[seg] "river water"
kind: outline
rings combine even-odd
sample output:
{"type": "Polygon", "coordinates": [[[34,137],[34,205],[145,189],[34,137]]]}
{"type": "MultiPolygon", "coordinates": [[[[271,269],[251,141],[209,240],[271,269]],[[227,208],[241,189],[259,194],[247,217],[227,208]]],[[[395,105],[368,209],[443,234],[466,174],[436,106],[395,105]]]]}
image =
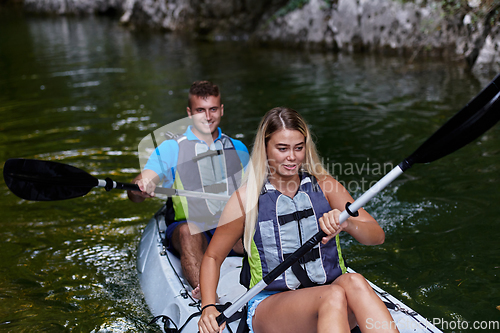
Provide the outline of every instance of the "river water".
{"type": "MultiPolygon", "coordinates": [[[[115,19],[101,18],[29,17],[4,9],[0,11],[0,162],[16,157],[58,161],[79,167],[100,178],[110,177],[119,181],[130,181],[139,170],[137,143],[153,130],[185,116],[187,89],[194,80],[209,79],[220,85],[225,106],[222,128],[229,135],[237,137],[250,147],[260,117],[273,106],[291,106],[303,114],[315,134],[320,153],[331,172],[356,196],[410,153],[483,88],[488,79],[478,79],[459,65],[436,60],[408,64],[404,59],[370,56],[335,55],[302,51],[257,48],[235,42],[205,43],[158,32],[135,32],[120,26],[115,19]]],[[[349,265],[435,323],[439,319],[450,322],[499,321],[500,227],[500,127],[496,127],[463,149],[431,164],[414,166],[365,207],[376,217],[386,232],[385,244],[374,247],[363,246],[348,236],[342,236],[343,250],[349,265]]],[[[135,269],[136,251],[143,227],[162,202],[156,199],[140,204],[130,203],[123,192],[95,189],[82,198],[50,202],[30,202],[15,197],[1,180],[0,185],[0,207],[3,217],[0,223],[0,332],[57,331],[96,332],[157,331],[146,324],[152,317],[143,298],[135,269]]],[[[446,331],[464,332],[469,330],[436,325],[446,331]]]]}

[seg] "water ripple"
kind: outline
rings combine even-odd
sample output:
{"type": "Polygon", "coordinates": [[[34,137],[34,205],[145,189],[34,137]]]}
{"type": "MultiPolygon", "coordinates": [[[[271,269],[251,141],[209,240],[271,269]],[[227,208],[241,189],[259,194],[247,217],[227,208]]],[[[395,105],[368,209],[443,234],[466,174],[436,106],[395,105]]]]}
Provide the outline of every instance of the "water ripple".
{"type": "Polygon", "coordinates": [[[61,72],[56,72],[51,74],[52,77],[77,76],[75,75],[97,74],[118,73],[125,73],[128,71],[124,68],[88,68],[90,69],[85,69],[73,70],[61,72]]]}

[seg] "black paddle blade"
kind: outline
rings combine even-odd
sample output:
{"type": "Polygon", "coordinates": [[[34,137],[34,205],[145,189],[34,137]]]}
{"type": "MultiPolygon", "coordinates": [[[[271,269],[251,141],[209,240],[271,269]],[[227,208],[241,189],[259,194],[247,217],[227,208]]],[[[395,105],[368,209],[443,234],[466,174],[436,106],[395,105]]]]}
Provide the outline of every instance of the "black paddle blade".
{"type": "Polygon", "coordinates": [[[55,162],[47,161],[24,159],[10,159],[5,162],[3,173],[5,183],[12,192],[19,197],[27,200],[40,201],[51,201],[68,199],[80,197],[86,194],[94,187],[98,185],[98,180],[86,172],[73,166],[55,162]]]}
{"type": "Polygon", "coordinates": [[[415,163],[428,163],[445,156],[455,151],[471,142],[489,129],[500,120],[500,73],[495,79],[462,109],[447,122],[402,163],[402,167],[406,169],[410,167],[415,163]]]}

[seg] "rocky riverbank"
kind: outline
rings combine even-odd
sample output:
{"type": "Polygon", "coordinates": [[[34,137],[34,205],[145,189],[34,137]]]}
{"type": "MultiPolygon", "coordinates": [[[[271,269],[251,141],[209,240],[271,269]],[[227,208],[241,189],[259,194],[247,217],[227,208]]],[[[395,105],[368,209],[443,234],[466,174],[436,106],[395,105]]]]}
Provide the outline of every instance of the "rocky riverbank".
{"type": "Polygon", "coordinates": [[[211,0],[21,0],[27,11],[63,14],[117,14],[120,18],[120,22],[133,28],[163,29],[168,31],[185,32],[215,40],[228,39],[242,39],[271,44],[279,44],[296,47],[317,48],[343,52],[364,51],[406,55],[410,61],[419,56],[444,56],[451,60],[464,60],[476,71],[491,71],[500,72],[500,0],[470,0],[452,8],[444,6],[443,1],[407,0],[211,0]]]}

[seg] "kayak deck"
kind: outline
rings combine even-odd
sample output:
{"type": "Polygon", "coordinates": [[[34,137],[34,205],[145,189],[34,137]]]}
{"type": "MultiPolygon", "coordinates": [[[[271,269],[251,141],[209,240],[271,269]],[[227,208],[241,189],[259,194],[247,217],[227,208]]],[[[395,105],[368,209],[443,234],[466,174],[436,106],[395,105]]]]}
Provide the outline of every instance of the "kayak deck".
{"type": "MultiPolygon", "coordinates": [[[[137,265],[140,283],[147,303],[154,316],[165,315],[175,324],[168,323],[166,327],[180,329],[184,325],[182,332],[198,332],[197,324],[199,317],[200,303],[191,297],[191,288],[188,282],[182,275],[180,260],[170,252],[165,250],[162,241],[166,227],[164,217],[164,206],[155,215],[149,222],[142,235],[138,250],[137,265]]],[[[385,291],[368,281],[379,297],[384,301],[401,333],[436,333],[442,332],[420,315],[385,291]]],[[[242,257],[227,257],[221,267],[220,279],[217,291],[221,304],[228,302],[233,302],[246,292],[246,288],[239,284],[239,275],[242,262],[242,257]]],[[[224,332],[236,332],[238,320],[228,325],[224,332]]],[[[373,327],[383,324],[372,322],[373,327]]],[[[352,269],[348,268],[348,273],[354,273],[352,269]]]]}

